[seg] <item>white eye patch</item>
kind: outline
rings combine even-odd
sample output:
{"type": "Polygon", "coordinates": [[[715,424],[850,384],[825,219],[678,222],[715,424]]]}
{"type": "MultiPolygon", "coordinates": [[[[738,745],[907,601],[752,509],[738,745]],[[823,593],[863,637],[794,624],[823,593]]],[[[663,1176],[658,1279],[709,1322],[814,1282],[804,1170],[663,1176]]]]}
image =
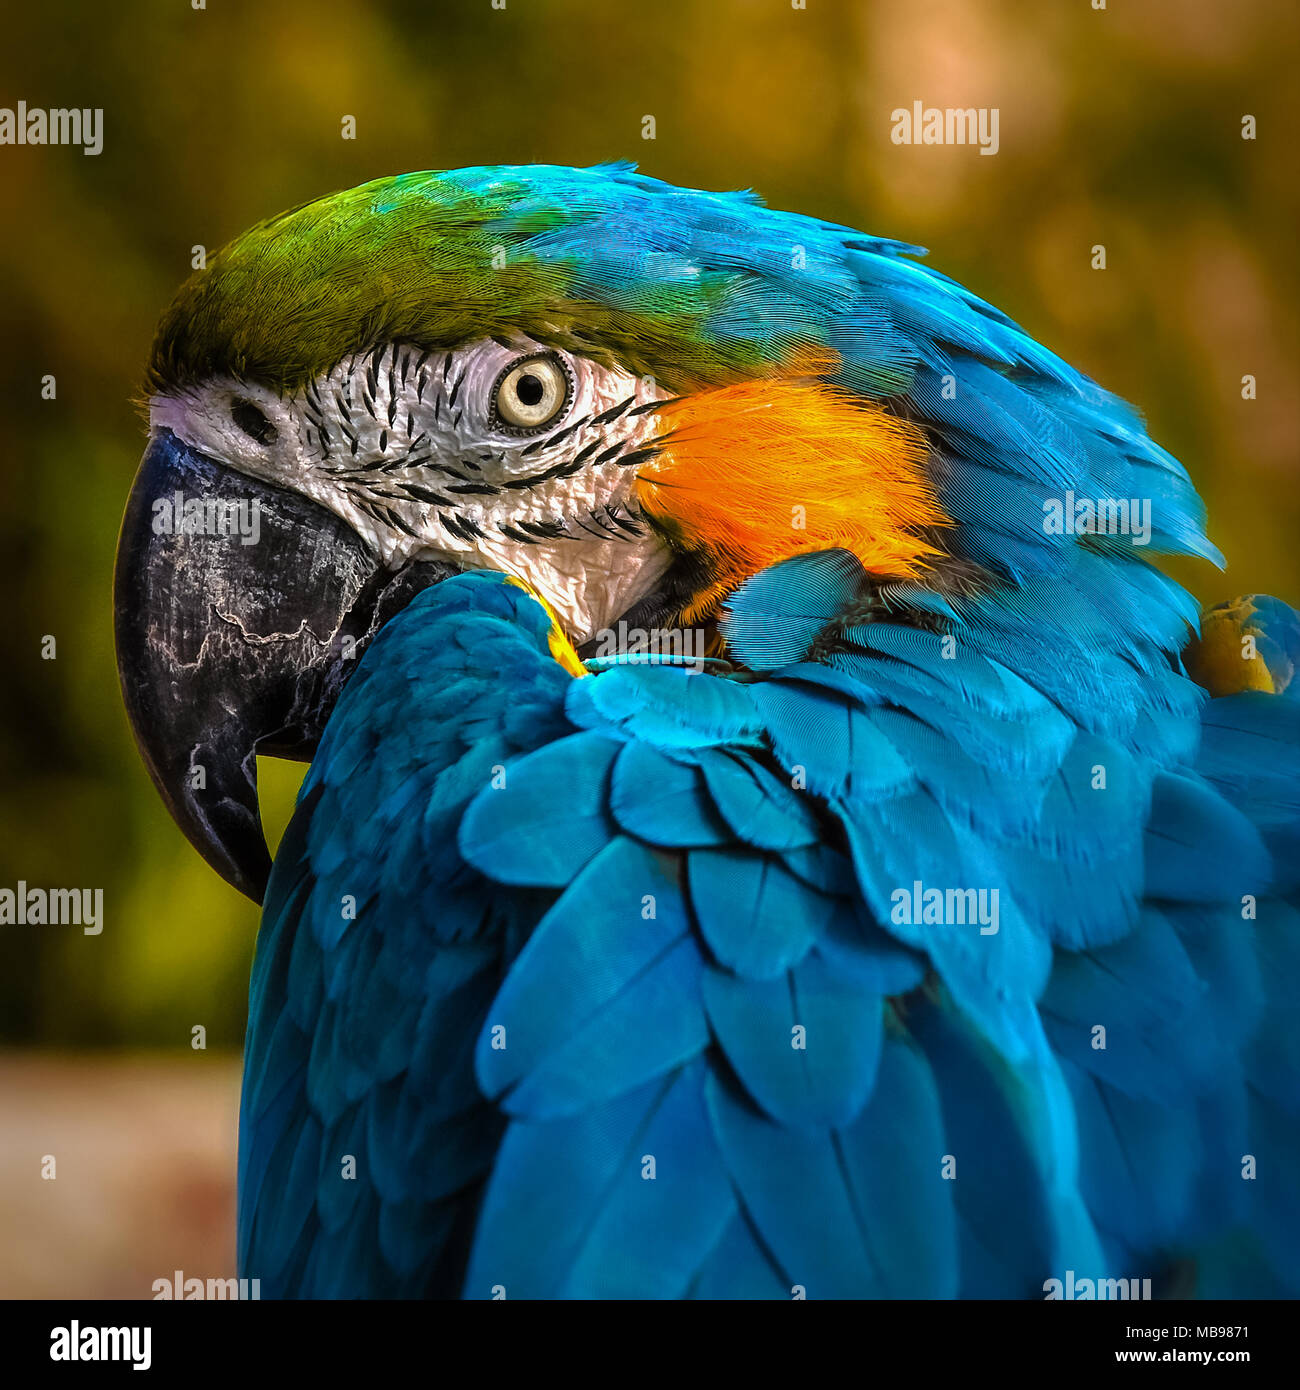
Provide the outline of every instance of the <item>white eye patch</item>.
{"type": "Polygon", "coordinates": [[[392,569],[417,556],[514,574],[546,598],[578,643],[610,625],[657,585],[672,559],[667,545],[640,512],[635,479],[659,428],[654,404],[664,396],[652,380],[526,339],[485,339],[447,352],[387,343],[347,359],[290,396],[253,382],[217,378],[151,402],[152,425],[174,430],[186,443],[246,474],[306,495],[346,521],[392,569]]]}

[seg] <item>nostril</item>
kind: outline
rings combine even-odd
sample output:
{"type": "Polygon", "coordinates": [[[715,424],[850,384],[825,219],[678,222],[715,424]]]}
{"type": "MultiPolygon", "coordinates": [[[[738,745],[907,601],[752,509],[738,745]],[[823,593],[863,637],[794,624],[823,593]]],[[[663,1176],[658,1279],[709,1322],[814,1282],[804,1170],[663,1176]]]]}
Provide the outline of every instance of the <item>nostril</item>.
{"type": "Polygon", "coordinates": [[[269,445],[277,439],[278,433],[275,427],[260,408],[245,398],[235,397],[232,402],[231,411],[232,418],[239,428],[261,445],[269,445]]]}

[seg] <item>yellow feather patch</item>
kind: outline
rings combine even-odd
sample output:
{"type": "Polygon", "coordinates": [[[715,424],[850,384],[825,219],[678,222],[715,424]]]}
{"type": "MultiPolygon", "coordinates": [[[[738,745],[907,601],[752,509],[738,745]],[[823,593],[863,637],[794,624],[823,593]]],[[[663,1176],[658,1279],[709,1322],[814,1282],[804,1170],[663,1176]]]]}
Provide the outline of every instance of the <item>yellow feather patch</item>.
{"type": "Polygon", "coordinates": [[[923,432],[851,392],[813,380],[757,380],[697,394],[664,406],[659,415],[668,441],[663,453],[638,473],[638,499],[643,509],[679,546],[704,556],[711,579],[682,616],[687,623],[710,613],[727,593],[758,571],[799,553],[838,547],[854,552],[868,572],[902,578],[920,574],[937,551],[918,534],[924,528],[952,524],[939,506],[925,471],[927,443],[923,432]]]}
{"type": "Polygon", "coordinates": [[[1190,643],[1184,654],[1184,663],[1189,675],[1215,698],[1248,691],[1277,692],[1277,684],[1264,658],[1258,654],[1254,641],[1246,642],[1247,638],[1257,639],[1262,634],[1250,621],[1257,610],[1246,595],[1203,614],[1200,638],[1190,643]]]}
{"type": "Polygon", "coordinates": [[[553,659],[574,677],[581,677],[588,674],[586,668],[552,608],[545,598],[526,582],[514,575],[506,575],[507,582],[527,592],[544,608],[551,621],[551,628],[548,638],[548,648],[553,659]]]}

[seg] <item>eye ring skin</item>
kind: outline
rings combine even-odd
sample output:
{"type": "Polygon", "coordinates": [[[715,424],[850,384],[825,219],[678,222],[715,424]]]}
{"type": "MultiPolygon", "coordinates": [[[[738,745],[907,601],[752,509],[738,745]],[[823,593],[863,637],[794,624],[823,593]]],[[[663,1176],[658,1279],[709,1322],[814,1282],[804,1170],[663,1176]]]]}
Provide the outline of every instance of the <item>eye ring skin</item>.
{"type": "Polygon", "coordinates": [[[554,425],[569,409],[575,394],[574,372],[559,354],[547,350],[515,358],[499,372],[492,386],[490,400],[490,427],[495,431],[517,436],[534,435],[554,425]],[[534,424],[518,424],[503,416],[499,407],[501,389],[510,376],[535,363],[545,363],[557,369],[564,383],[564,394],[556,408],[544,419],[534,424]]]}

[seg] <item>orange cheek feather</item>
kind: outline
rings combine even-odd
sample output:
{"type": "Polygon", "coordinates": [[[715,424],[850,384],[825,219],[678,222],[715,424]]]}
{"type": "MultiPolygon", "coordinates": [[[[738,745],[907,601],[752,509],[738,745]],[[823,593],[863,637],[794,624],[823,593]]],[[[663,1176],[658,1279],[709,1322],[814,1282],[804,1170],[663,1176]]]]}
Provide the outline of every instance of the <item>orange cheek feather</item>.
{"type": "Polygon", "coordinates": [[[667,448],[638,475],[638,498],[645,511],[685,550],[704,553],[712,580],[682,615],[686,623],[708,615],[725,595],[757,571],[799,553],[838,547],[853,552],[869,572],[899,578],[916,577],[938,551],[917,533],[925,528],[952,524],[938,505],[924,469],[927,441],[919,430],[851,392],[818,382],[762,379],[701,393],[665,406],[660,415],[667,448]]]}

